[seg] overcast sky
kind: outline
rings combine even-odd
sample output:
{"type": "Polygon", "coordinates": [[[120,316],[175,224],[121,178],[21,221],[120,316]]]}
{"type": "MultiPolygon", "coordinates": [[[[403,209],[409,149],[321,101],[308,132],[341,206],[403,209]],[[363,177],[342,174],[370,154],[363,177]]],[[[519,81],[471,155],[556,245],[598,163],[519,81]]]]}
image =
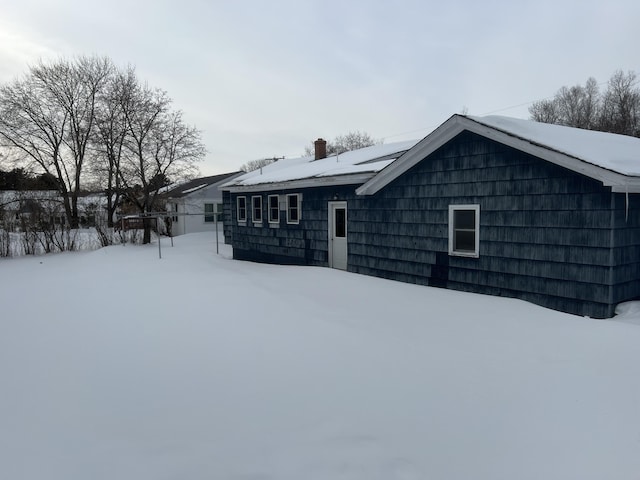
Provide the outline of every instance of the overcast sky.
{"type": "Polygon", "coordinates": [[[5,83],[26,72],[30,63],[82,54],[108,55],[118,66],[135,65],[140,78],[167,91],[188,122],[202,130],[208,154],[200,169],[204,175],[232,171],[250,159],[299,156],[315,137],[331,138],[357,129],[387,142],[423,137],[452,114],[466,111],[472,115],[499,114],[527,119],[529,102],[552,96],[563,85],[583,84],[591,75],[604,85],[616,69],[640,71],[640,0],[524,0],[444,1],[416,0],[288,0],[180,0],[101,0],[0,0],[0,82],[5,83]]]}

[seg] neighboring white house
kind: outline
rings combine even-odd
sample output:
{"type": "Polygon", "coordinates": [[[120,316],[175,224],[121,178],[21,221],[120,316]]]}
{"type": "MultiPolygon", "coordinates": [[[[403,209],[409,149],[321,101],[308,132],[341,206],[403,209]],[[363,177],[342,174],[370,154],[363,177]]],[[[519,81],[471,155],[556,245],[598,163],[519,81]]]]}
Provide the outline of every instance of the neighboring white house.
{"type": "Polygon", "coordinates": [[[166,204],[166,210],[172,214],[172,235],[175,236],[189,233],[209,231],[215,231],[216,225],[216,216],[220,224],[218,228],[222,229],[222,211],[223,205],[222,192],[218,187],[244,172],[233,172],[230,173],[198,178],[174,188],[163,194],[166,204]]]}

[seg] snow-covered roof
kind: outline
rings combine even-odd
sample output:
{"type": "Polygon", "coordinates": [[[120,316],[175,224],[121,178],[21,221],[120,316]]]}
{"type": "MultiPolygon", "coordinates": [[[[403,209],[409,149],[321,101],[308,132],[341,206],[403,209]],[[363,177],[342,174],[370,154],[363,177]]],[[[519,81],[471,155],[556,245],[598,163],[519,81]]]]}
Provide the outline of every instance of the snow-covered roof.
{"type": "Polygon", "coordinates": [[[463,131],[470,131],[601,181],[604,185],[611,186],[613,191],[640,193],[640,139],[633,137],[499,116],[481,117],[454,115],[417,144],[398,161],[388,167],[355,191],[360,195],[369,195],[375,193],[463,131]]]}
{"type": "Polygon", "coordinates": [[[270,190],[284,188],[298,188],[311,186],[332,185],[362,184],[416,144],[417,140],[376,145],[316,160],[311,156],[279,160],[266,166],[240,176],[222,185],[222,189],[233,191],[243,191],[270,190]]]}
{"type": "Polygon", "coordinates": [[[191,193],[192,193],[205,187],[209,185],[208,183],[204,183],[194,187],[183,190],[180,192],[184,195],[191,193]]]}
{"type": "Polygon", "coordinates": [[[163,197],[170,198],[179,198],[190,194],[212,185],[219,184],[241,173],[236,171],[228,173],[204,177],[197,178],[170,188],[162,194],[163,197]]]}
{"type": "Polygon", "coordinates": [[[622,135],[544,123],[501,116],[474,117],[468,116],[471,120],[505,132],[593,164],[629,176],[640,176],[640,138],[622,135]]]}

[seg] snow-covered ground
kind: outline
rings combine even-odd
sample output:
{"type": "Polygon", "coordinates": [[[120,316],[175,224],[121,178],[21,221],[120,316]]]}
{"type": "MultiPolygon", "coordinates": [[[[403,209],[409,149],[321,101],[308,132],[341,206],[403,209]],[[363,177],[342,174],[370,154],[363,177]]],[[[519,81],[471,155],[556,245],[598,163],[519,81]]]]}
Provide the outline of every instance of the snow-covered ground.
{"type": "Polygon", "coordinates": [[[218,257],[210,233],[177,237],[173,248],[163,239],[163,260],[158,260],[157,245],[109,247],[94,251],[0,260],[0,478],[14,480],[286,479],[290,480],[533,479],[640,479],[640,325],[637,305],[628,305],[616,320],[592,320],[551,311],[520,301],[415,286],[322,268],[272,266],[233,261],[226,246],[218,257]]]}

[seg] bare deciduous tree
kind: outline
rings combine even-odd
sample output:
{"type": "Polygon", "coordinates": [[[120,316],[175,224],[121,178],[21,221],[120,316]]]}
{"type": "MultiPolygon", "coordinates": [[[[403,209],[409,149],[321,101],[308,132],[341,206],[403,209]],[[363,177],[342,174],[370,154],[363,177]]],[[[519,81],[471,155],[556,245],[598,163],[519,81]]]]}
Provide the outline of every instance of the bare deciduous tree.
{"type": "MultiPolygon", "coordinates": [[[[346,134],[337,136],[333,141],[327,142],[327,155],[332,155],[339,154],[378,144],[382,142],[373,138],[366,132],[354,131],[346,134]]],[[[305,147],[305,155],[310,156],[314,155],[315,151],[315,147],[313,143],[309,146],[305,147]]]]}
{"type": "Polygon", "coordinates": [[[584,86],[562,87],[551,100],[544,100],[534,103],[529,109],[531,119],[546,123],[552,123],[587,129],[598,130],[634,136],[640,136],[640,91],[637,86],[637,78],[634,72],[624,73],[618,70],[609,80],[607,88],[602,94],[599,90],[598,84],[594,78],[589,78],[584,86]]]}
{"type": "Polygon", "coordinates": [[[248,172],[256,170],[266,166],[277,161],[279,159],[275,157],[273,158],[269,158],[253,160],[247,162],[240,167],[240,171],[248,172]]]}
{"type": "MultiPolygon", "coordinates": [[[[136,79],[132,77],[133,84],[128,87],[121,99],[124,116],[126,120],[127,134],[124,143],[125,154],[120,161],[119,177],[130,202],[135,205],[140,213],[145,214],[153,211],[156,198],[161,188],[168,185],[168,179],[187,178],[197,173],[196,162],[204,157],[206,150],[201,140],[200,132],[194,127],[186,125],[182,118],[182,112],[170,109],[170,100],[164,91],[139,84],[136,79]]],[[[150,243],[150,227],[146,221],[143,242],[150,243]]]]}
{"type": "Polygon", "coordinates": [[[598,103],[598,88],[596,80],[591,77],[583,87],[579,85],[570,88],[562,87],[556,96],[555,102],[561,118],[564,124],[580,128],[587,129],[593,128],[597,125],[598,103]]]}
{"type": "MultiPolygon", "coordinates": [[[[73,229],[79,226],[78,196],[84,183],[90,178],[107,193],[108,218],[111,225],[121,195],[127,194],[130,201],[142,214],[151,211],[156,195],[170,178],[174,180],[191,177],[197,173],[196,162],[204,156],[205,150],[198,130],[184,123],[182,113],[171,108],[171,101],[166,92],[140,83],[132,67],[121,72],[107,57],[80,57],[73,60],[61,60],[50,63],[41,62],[30,68],[27,74],[10,84],[0,87],[0,144],[12,157],[37,168],[56,180],[54,184],[59,189],[68,223],[73,229]]],[[[144,241],[150,241],[150,232],[145,230],[144,241]]]]}
{"type": "Polygon", "coordinates": [[[637,86],[637,75],[633,72],[629,72],[625,74],[621,71],[617,71],[611,78],[608,83],[608,87],[602,99],[602,105],[599,128],[603,130],[618,133],[634,136],[640,136],[640,90],[637,86]]]}
{"type": "Polygon", "coordinates": [[[558,124],[560,123],[560,115],[555,100],[544,99],[546,100],[537,101],[529,107],[529,113],[532,120],[543,123],[558,124]]]}
{"type": "Polygon", "coordinates": [[[119,174],[124,145],[128,130],[122,99],[129,97],[128,89],[135,84],[135,73],[131,67],[125,71],[115,73],[109,80],[101,94],[101,98],[96,113],[96,131],[93,140],[93,147],[95,155],[95,160],[92,164],[92,171],[104,189],[107,199],[107,227],[113,227],[115,214],[121,199],[122,192],[121,179],[119,174]]]}
{"type": "Polygon", "coordinates": [[[77,200],[81,187],[82,174],[87,156],[87,150],[94,123],[94,116],[98,94],[113,68],[111,61],[105,58],[93,57],[80,57],[74,61],[64,60],[52,63],[41,62],[30,68],[30,72],[13,83],[0,88],[0,137],[4,145],[16,150],[47,173],[55,176],[58,180],[59,190],[62,197],[67,218],[72,228],[77,228],[79,224],[77,200]]]}

